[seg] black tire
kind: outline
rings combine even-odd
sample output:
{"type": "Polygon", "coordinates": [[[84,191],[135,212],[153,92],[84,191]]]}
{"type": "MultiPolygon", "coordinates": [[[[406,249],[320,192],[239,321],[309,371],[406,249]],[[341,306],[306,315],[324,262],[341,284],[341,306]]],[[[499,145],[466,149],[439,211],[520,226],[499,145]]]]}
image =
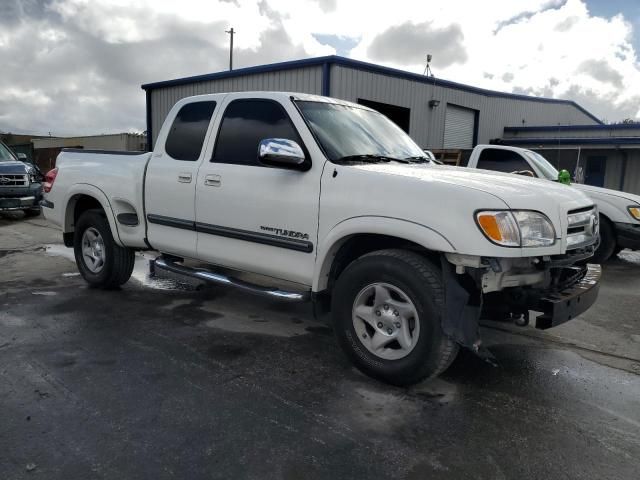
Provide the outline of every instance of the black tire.
{"type": "Polygon", "coordinates": [[[76,224],[74,235],[74,252],[78,269],[83,277],[91,286],[106,289],[114,289],[127,282],[133,271],[135,260],[135,254],[132,249],[120,247],[115,243],[105,214],[100,210],[88,210],[82,214],[76,224]],[[104,244],[104,264],[101,270],[96,273],[92,272],[86,263],[82,253],[82,239],[85,231],[91,228],[97,230],[101,236],[104,244]]]}
{"type": "Polygon", "coordinates": [[[40,215],[41,211],[39,208],[24,210],[25,217],[35,217],[40,215]]]}
{"type": "Polygon", "coordinates": [[[593,263],[597,263],[601,264],[604,263],[612,257],[617,247],[616,237],[610,221],[606,218],[600,215],[599,219],[600,227],[600,244],[593,256],[586,262],[593,263]]]}
{"type": "Polygon", "coordinates": [[[423,256],[410,251],[390,249],[373,252],[363,256],[351,263],[342,273],[337,280],[332,294],[332,314],[335,332],[340,345],[351,361],[365,374],[388,383],[401,386],[410,385],[425,379],[439,375],[453,362],[458,352],[458,345],[444,334],[441,325],[442,314],[444,305],[444,292],[441,271],[423,256]],[[374,283],[386,283],[398,288],[406,294],[415,307],[420,324],[420,331],[414,348],[403,358],[392,360],[384,359],[368,350],[357,335],[352,318],[352,311],[355,300],[362,289],[374,283]]]}

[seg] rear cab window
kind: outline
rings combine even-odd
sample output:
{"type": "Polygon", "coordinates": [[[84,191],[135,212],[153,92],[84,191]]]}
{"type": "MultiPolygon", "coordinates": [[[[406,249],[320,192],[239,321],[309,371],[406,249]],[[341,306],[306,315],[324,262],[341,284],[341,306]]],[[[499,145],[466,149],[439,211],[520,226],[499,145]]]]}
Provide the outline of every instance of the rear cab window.
{"type": "Polygon", "coordinates": [[[169,131],[165,145],[165,152],[171,157],[176,160],[189,161],[197,161],[200,156],[208,128],[216,105],[216,101],[199,101],[184,105],[178,112],[169,131]]]}

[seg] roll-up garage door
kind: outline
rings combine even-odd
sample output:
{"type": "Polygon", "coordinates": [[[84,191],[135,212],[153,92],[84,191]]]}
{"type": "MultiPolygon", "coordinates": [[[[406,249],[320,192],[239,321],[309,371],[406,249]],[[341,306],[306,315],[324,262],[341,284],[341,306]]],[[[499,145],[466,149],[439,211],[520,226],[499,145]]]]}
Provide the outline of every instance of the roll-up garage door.
{"type": "Polygon", "coordinates": [[[474,110],[447,104],[446,110],[444,140],[444,148],[461,149],[469,149],[473,148],[476,112],[474,110]]]}

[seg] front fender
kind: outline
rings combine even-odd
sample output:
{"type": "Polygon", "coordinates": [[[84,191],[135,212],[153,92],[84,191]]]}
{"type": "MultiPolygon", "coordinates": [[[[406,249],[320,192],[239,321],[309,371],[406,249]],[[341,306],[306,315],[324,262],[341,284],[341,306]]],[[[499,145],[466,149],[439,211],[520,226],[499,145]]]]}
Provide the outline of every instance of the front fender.
{"type": "Polygon", "coordinates": [[[77,199],[84,195],[91,197],[98,201],[104,211],[108,221],[115,243],[120,246],[124,246],[119,236],[118,230],[115,221],[115,216],[109,200],[102,190],[95,186],[90,184],[74,184],[68,189],[66,199],[64,203],[65,206],[63,215],[63,232],[66,233],[74,231],[74,211],[77,199]]]}
{"type": "Polygon", "coordinates": [[[614,197],[610,199],[604,198],[601,196],[593,199],[597,205],[599,213],[605,216],[612,222],[622,222],[629,223],[633,221],[633,219],[626,208],[633,203],[618,197],[614,197]]]}
{"type": "Polygon", "coordinates": [[[312,290],[317,292],[326,289],[333,260],[340,247],[351,237],[358,234],[379,234],[398,238],[416,243],[431,251],[442,252],[455,252],[456,250],[453,244],[441,234],[427,226],[414,222],[390,217],[374,216],[359,216],[344,220],[332,227],[324,237],[318,241],[317,255],[312,286],[312,290]]]}

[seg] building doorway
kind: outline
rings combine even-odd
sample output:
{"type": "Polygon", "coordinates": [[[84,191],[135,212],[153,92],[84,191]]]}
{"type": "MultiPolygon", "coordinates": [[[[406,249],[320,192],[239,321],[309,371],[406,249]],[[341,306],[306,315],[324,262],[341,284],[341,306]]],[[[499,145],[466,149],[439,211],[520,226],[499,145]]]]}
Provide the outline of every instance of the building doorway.
{"type": "Polygon", "coordinates": [[[606,156],[587,156],[587,162],[585,176],[585,184],[600,187],[604,187],[606,162],[606,156]]]}
{"type": "Polygon", "coordinates": [[[470,149],[474,147],[476,143],[477,127],[477,118],[478,114],[476,110],[465,108],[450,104],[447,104],[446,109],[443,148],[448,149],[456,148],[459,149],[470,149]]]}
{"type": "Polygon", "coordinates": [[[386,116],[408,134],[410,125],[410,109],[408,108],[359,98],[356,103],[369,107],[381,113],[386,116]]]}

